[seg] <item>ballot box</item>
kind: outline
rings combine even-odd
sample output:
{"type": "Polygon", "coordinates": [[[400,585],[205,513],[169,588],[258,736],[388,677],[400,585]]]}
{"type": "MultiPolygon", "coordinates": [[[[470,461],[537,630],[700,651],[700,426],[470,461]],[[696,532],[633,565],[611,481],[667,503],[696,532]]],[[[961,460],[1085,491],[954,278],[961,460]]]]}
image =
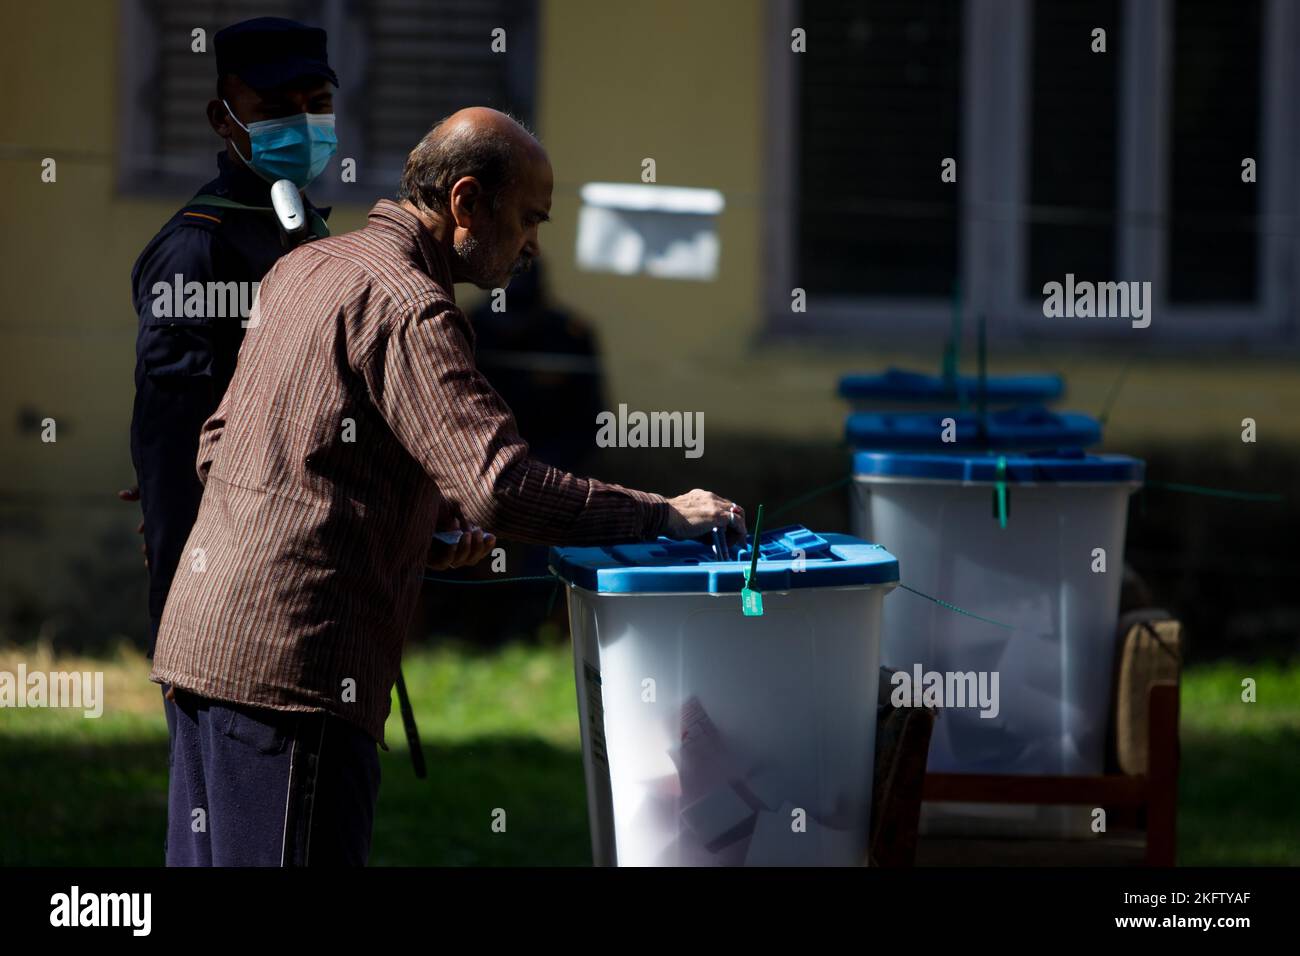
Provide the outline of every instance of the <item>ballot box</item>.
{"type": "MultiPolygon", "coordinates": [[[[1144,463],[1123,455],[1092,455],[1078,448],[1031,453],[976,451],[963,454],[861,451],[852,459],[855,532],[882,542],[901,561],[903,584],[940,600],[935,602],[906,593],[883,609],[881,663],[927,683],[942,682],[941,694],[928,702],[941,706],[931,741],[928,768],[931,772],[1021,774],[1094,774],[1102,772],[1111,692],[1114,634],[1118,612],[1129,496],[1143,483],[1144,463]],[[994,690],[992,702],[970,700],[976,687],[994,690]]],[[[986,807],[946,804],[924,808],[921,832],[1008,832],[1029,836],[1086,835],[1088,808],[986,807]]]]}
{"type": "Polygon", "coordinates": [[[550,567],[567,585],[593,857],[597,866],[864,865],[868,855],[882,604],[898,581],[898,562],[885,548],[851,537],[792,526],[763,533],[753,583],[762,596],[761,614],[743,613],[741,592],[750,568],[750,546],[732,555],[701,542],[668,540],[615,546],[552,549],[550,567]]]}

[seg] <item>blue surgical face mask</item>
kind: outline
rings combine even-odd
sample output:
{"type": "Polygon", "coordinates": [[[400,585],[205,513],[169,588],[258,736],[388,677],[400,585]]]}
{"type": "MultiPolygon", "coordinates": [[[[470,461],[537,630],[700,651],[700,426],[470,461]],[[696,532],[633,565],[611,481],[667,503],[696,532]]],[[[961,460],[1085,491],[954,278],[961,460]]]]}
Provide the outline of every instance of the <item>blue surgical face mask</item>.
{"type": "Polygon", "coordinates": [[[245,157],[232,140],[236,152],[248,167],[270,183],[286,178],[302,189],[321,174],[337,147],[334,114],[299,113],[287,118],[255,122],[247,126],[240,122],[223,98],[223,102],[233,121],[249,133],[252,157],[245,157]]]}

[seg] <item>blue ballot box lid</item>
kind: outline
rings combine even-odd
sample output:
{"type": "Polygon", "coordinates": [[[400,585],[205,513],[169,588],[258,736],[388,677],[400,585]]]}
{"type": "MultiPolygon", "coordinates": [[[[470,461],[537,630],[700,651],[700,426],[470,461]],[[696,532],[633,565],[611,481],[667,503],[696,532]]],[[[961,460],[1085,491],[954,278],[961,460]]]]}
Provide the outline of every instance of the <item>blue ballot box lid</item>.
{"type": "Polygon", "coordinates": [[[987,452],[962,455],[861,451],[853,456],[854,477],[862,478],[935,480],[961,482],[994,482],[1001,480],[1014,484],[1047,483],[1141,483],[1145,476],[1145,462],[1128,456],[1088,454],[1078,448],[1040,453],[999,455],[987,452]],[[1000,476],[998,467],[1000,459],[1004,463],[1000,476]]]}
{"type": "MultiPolygon", "coordinates": [[[[951,402],[955,405],[963,401],[976,402],[979,392],[979,378],[973,375],[961,375],[950,378],[889,367],[884,373],[844,375],[839,382],[840,397],[856,401],[929,402],[951,402]]],[[[988,402],[998,404],[1038,404],[1057,400],[1064,394],[1064,382],[1061,376],[1048,374],[1020,374],[985,377],[985,396],[988,402]]]]}
{"type": "MultiPolygon", "coordinates": [[[[738,550],[733,560],[719,560],[711,546],[701,541],[679,541],[661,537],[653,542],[596,547],[560,547],[550,549],[549,566],[564,581],[587,590],[602,593],[741,593],[750,564],[752,540],[738,550]]],[[[762,532],[756,575],[759,591],[785,591],[805,588],[838,587],[897,583],[899,574],[897,559],[882,547],[845,534],[813,532],[799,524],[762,532]]]]}
{"type": "Polygon", "coordinates": [[[972,449],[1011,449],[1028,451],[1061,448],[1084,448],[1101,442],[1101,425],[1097,419],[1081,413],[1051,411],[1041,407],[1022,407],[992,412],[984,416],[973,413],[880,413],[862,412],[848,415],[845,426],[846,440],[852,447],[875,450],[928,450],[957,453],[972,449]],[[952,434],[956,441],[944,442],[945,432],[952,434]],[[945,419],[953,419],[953,425],[946,428],[945,419]]]}

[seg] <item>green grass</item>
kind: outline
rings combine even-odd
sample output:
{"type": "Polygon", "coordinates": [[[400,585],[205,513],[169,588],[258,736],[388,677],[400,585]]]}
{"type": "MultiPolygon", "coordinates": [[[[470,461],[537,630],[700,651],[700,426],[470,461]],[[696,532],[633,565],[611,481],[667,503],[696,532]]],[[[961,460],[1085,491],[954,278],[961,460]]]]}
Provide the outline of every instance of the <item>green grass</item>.
{"type": "Polygon", "coordinates": [[[1219,663],[1190,670],[1182,682],[1180,730],[1183,760],[1180,777],[1179,859],[1182,864],[1209,865],[1269,864],[1300,865],[1300,816],[1295,795],[1300,792],[1300,666],[1254,665],[1219,663]],[[1249,677],[1256,681],[1256,702],[1242,702],[1242,679],[1249,677]]]}
{"type": "MultiPolygon", "coordinates": [[[[513,646],[488,654],[453,646],[422,648],[409,654],[403,668],[416,710],[430,777],[415,779],[396,710],[386,729],[391,752],[381,753],[382,781],[371,860],[373,865],[586,865],[590,858],[571,655],[567,642],[553,635],[539,646],[513,646]],[[506,833],[492,833],[491,820],[495,808],[506,810],[506,833]]],[[[158,687],[147,682],[147,660],[126,649],[106,659],[55,658],[46,647],[0,650],[0,670],[13,671],[22,659],[30,670],[102,670],[105,674],[105,714],[95,721],[61,710],[0,710],[0,865],[154,865],[160,862],[165,813],[166,733],[158,687]]],[[[1192,865],[1300,864],[1300,836],[1294,799],[1300,780],[1300,667],[1224,664],[1192,669],[1184,677],[1182,704],[1183,765],[1180,786],[1180,863],[1192,865]],[[1241,703],[1241,679],[1249,675],[1257,681],[1258,702],[1241,703]]]]}

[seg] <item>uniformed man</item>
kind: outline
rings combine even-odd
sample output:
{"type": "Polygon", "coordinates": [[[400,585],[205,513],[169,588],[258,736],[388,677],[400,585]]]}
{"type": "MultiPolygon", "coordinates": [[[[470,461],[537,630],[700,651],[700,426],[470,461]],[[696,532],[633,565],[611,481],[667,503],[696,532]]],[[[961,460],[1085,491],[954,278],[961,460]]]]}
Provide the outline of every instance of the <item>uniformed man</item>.
{"type": "MultiPolygon", "coordinates": [[[[149,571],[150,657],[172,578],[180,562],[203,559],[181,555],[196,516],[203,488],[194,470],[200,427],[215,410],[232,377],[248,317],[234,303],[246,310],[256,285],[287,248],[270,202],[270,184],[287,178],[302,190],[321,173],[336,148],[332,90],[339,83],[327,60],[326,31],[281,18],[263,17],[234,24],[216,34],[217,97],[207,104],[207,121],[226,146],[217,156],[218,174],[164,225],[139,256],[132,273],[133,300],[139,319],[131,450],[139,487],[120,493],[120,498],[141,501],[146,559],[149,571]]],[[[327,209],[317,209],[303,196],[312,232],[325,236],[327,209]]]]}

